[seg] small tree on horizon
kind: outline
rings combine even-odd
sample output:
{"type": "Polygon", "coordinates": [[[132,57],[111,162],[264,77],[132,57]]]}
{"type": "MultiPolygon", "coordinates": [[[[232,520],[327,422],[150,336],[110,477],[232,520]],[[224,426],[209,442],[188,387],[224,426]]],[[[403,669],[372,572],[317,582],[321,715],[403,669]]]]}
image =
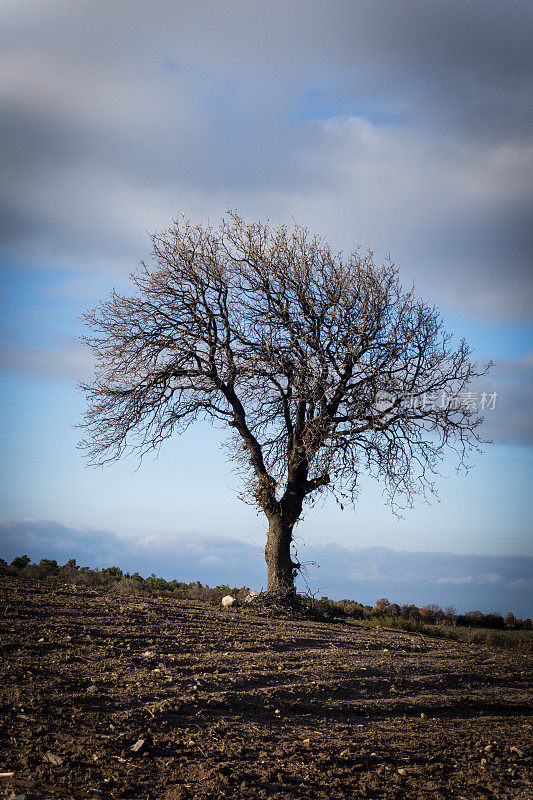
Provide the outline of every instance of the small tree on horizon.
{"type": "Polygon", "coordinates": [[[367,472],[381,480],[392,508],[412,504],[415,495],[435,491],[434,476],[447,448],[452,448],[463,466],[469,451],[483,442],[476,431],[482,420],[470,404],[458,401],[471,382],[489,368],[477,369],[464,340],[454,347],[436,309],[401,288],[397,267],[390,261],[376,266],[371,253],[334,254],[325,240],[309,234],[306,228],[245,222],[236,212],[229,212],[216,230],[178,218],[171,228],[151,236],[154,265],[144,264],[131,277],[136,291],[129,297],[114,292],[85,318],[93,335],[84,338],[96,357],[96,375],[93,383],[81,384],[89,401],[83,425],[88,433],[79,446],[87,449],[91,464],[103,464],[121,457],[129,449],[142,456],[202,417],[229,432],[228,450],[244,481],[243,496],[265,514],[269,526],[265,551],[268,592],[283,595],[294,593],[294,579],[301,566],[291,555],[294,530],[304,508],[328,491],[341,503],[356,503],[360,473],[367,472]]]}

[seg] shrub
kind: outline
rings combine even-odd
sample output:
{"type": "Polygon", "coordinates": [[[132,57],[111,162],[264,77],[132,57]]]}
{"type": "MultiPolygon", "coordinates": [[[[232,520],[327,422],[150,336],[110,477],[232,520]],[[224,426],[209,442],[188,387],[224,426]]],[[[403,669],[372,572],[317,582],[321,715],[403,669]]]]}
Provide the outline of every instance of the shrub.
{"type": "Polygon", "coordinates": [[[476,610],[474,611],[470,611],[463,615],[458,615],[458,624],[473,627],[481,627],[483,624],[483,618],[484,616],[480,610],[476,610]]]}
{"type": "Polygon", "coordinates": [[[413,632],[424,632],[425,628],[422,622],[412,619],[406,619],[399,615],[395,615],[391,616],[374,617],[368,624],[372,627],[381,627],[398,629],[413,632]]]}
{"type": "Polygon", "coordinates": [[[339,612],[337,608],[335,603],[326,596],[324,596],[315,603],[314,610],[318,615],[330,620],[335,618],[335,617],[339,616],[339,612]]]}
{"type": "Polygon", "coordinates": [[[491,613],[484,616],[483,625],[485,627],[496,629],[504,629],[504,620],[502,616],[495,613],[491,613]]]}
{"type": "Polygon", "coordinates": [[[75,565],[68,563],[59,567],[59,574],[58,576],[61,581],[65,583],[75,583],[79,568],[75,565]]]}
{"type": "Polygon", "coordinates": [[[401,610],[401,614],[403,618],[407,619],[416,620],[420,620],[421,616],[419,610],[416,606],[411,604],[407,604],[402,606],[401,610]]]}
{"type": "Polygon", "coordinates": [[[43,558],[39,563],[38,567],[44,578],[52,575],[58,575],[59,571],[59,566],[55,559],[51,559],[43,558]]]}
{"type": "Polygon", "coordinates": [[[419,609],[419,616],[424,622],[431,623],[435,624],[444,620],[446,615],[444,611],[436,604],[427,604],[419,609]]]}
{"type": "Polygon", "coordinates": [[[515,615],[511,612],[509,612],[506,616],[504,621],[506,629],[513,629],[516,627],[516,623],[517,621],[515,615]]]}
{"type": "Polygon", "coordinates": [[[351,617],[355,619],[363,619],[365,616],[365,611],[364,606],[359,603],[344,598],[343,600],[337,601],[335,605],[342,615],[351,617]]]}
{"type": "Polygon", "coordinates": [[[13,559],[10,566],[16,570],[20,571],[31,564],[31,558],[27,555],[23,555],[17,557],[13,559]]]}
{"type": "Polygon", "coordinates": [[[137,596],[144,593],[146,590],[142,583],[131,578],[125,578],[121,580],[115,581],[111,591],[121,596],[137,596]]]}
{"type": "Polygon", "coordinates": [[[108,578],[112,580],[121,580],[123,576],[123,572],[119,567],[115,566],[111,566],[101,570],[100,574],[106,579],[108,578]]]}
{"type": "Polygon", "coordinates": [[[383,598],[378,600],[377,600],[373,609],[373,614],[377,616],[385,615],[390,613],[391,604],[387,598],[383,598]]]}
{"type": "Polygon", "coordinates": [[[98,571],[95,571],[87,567],[81,567],[73,579],[73,582],[80,585],[91,586],[101,586],[105,584],[105,580],[98,571]]]}

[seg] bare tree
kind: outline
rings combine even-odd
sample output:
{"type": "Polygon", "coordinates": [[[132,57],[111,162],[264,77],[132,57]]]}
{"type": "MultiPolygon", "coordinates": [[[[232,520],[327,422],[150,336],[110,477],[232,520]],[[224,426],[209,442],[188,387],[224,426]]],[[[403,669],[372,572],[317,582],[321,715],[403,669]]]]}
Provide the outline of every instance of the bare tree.
{"type": "Polygon", "coordinates": [[[411,504],[415,494],[433,492],[437,467],[447,447],[455,449],[460,464],[482,441],[476,430],[482,421],[468,402],[457,402],[472,379],[484,373],[469,358],[471,352],[464,341],[454,348],[437,311],[401,288],[396,267],[389,261],[377,267],[371,253],[334,254],[327,243],[304,228],[245,223],[237,213],[228,213],[217,230],[179,219],[167,230],[152,236],[154,264],[149,268],[144,264],[131,278],[137,290],[129,298],[116,293],[85,317],[93,335],[85,339],[96,355],[96,378],[93,384],[82,384],[89,403],[84,422],[88,437],[80,444],[88,450],[91,463],[100,464],[119,458],[127,449],[142,455],[202,417],[230,428],[229,451],[244,478],[244,496],[265,513],[269,525],[265,553],[268,575],[267,592],[283,594],[294,592],[294,578],[301,565],[290,556],[294,529],[304,507],[325,492],[332,492],[339,501],[355,502],[360,474],[365,471],[383,480],[388,499],[394,507],[411,504]]]}

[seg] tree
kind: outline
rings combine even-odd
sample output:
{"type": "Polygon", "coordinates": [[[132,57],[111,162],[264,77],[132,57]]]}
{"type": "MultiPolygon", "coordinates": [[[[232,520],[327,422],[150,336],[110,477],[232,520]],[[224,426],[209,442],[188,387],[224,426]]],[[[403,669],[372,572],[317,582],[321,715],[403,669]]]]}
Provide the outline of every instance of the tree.
{"type": "Polygon", "coordinates": [[[96,356],[96,380],[82,386],[89,401],[83,425],[88,431],[80,446],[86,448],[91,464],[103,464],[132,450],[141,456],[202,417],[229,431],[228,449],[244,481],[243,496],[267,516],[268,532],[265,553],[269,593],[293,593],[294,578],[301,566],[290,554],[294,528],[305,506],[330,491],[340,503],[356,501],[360,475],[366,471],[383,480],[387,498],[395,510],[411,503],[416,494],[433,492],[437,467],[447,448],[452,446],[463,466],[469,451],[483,442],[476,431],[481,421],[471,404],[460,401],[472,379],[484,373],[469,359],[470,351],[464,340],[454,347],[436,309],[401,288],[397,267],[389,260],[377,266],[371,253],[334,254],[327,243],[304,228],[246,222],[233,211],[214,229],[179,218],[169,229],[151,236],[153,265],[144,264],[131,276],[135,289],[131,297],[114,292],[85,318],[92,334],[84,339],[96,356]]]}

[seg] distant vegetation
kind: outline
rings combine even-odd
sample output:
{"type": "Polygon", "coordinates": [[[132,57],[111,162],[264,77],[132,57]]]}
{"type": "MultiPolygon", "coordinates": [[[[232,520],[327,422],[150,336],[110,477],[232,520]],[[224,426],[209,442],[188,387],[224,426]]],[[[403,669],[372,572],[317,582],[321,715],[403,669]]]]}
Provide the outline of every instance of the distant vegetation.
{"type": "Polygon", "coordinates": [[[11,575],[33,580],[45,579],[57,583],[71,583],[93,587],[108,587],[122,594],[153,593],[163,592],[170,593],[176,598],[218,602],[227,594],[244,598],[250,591],[247,587],[238,588],[227,585],[219,585],[215,587],[204,586],[198,581],[188,583],[176,580],[168,581],[153,574],[146,578],[137,573],[123,572],[118,566],[112,566],[102,569],[93,569],[77,565],[76,559],[69,559],[65,565],[58,565],[57,560],[43,558],[39,563],[32,563],[27,554],[16,558],[8,565],[4,559],[0,559],[0,575],[11,575]]]}
{"type": "MultiPolygon", "coordinates": [[[[460,641],[533,651],[532,620],[518,618],[510,611],[505,617],[496,613],[485,614],[478,610],[457,614],[453,605],[443,609],[435,603],[420,607],[410,604],[399,605],[384,598],[378,600],[373,606],[346,599],[334,601],[326,597],[310,599],[316,614],[326,619],[342,619],[355,625],[392,628],[409,632],[449,638],[460,641]]],[[[95,570],[77,565],[75,558],[61,566],[55,560],[45,558],[34,564],[27,555],[17,556],[10,564],[0,558],[0,575],[20,577],[30,580],[45,580],[56,583],[71,583],[94,587],[106,587],[120,594],[167,593],[177,598],[219,603],[224,595],[229,594],[241,600],[250,592],[248,587],[230,587],[227,583],[212,587],[203,585],[198,581],[188,583],[176,580],[168,581],[153,574],[145,578],[137,572],[130,574],[115,566],[95,570]]]]}

